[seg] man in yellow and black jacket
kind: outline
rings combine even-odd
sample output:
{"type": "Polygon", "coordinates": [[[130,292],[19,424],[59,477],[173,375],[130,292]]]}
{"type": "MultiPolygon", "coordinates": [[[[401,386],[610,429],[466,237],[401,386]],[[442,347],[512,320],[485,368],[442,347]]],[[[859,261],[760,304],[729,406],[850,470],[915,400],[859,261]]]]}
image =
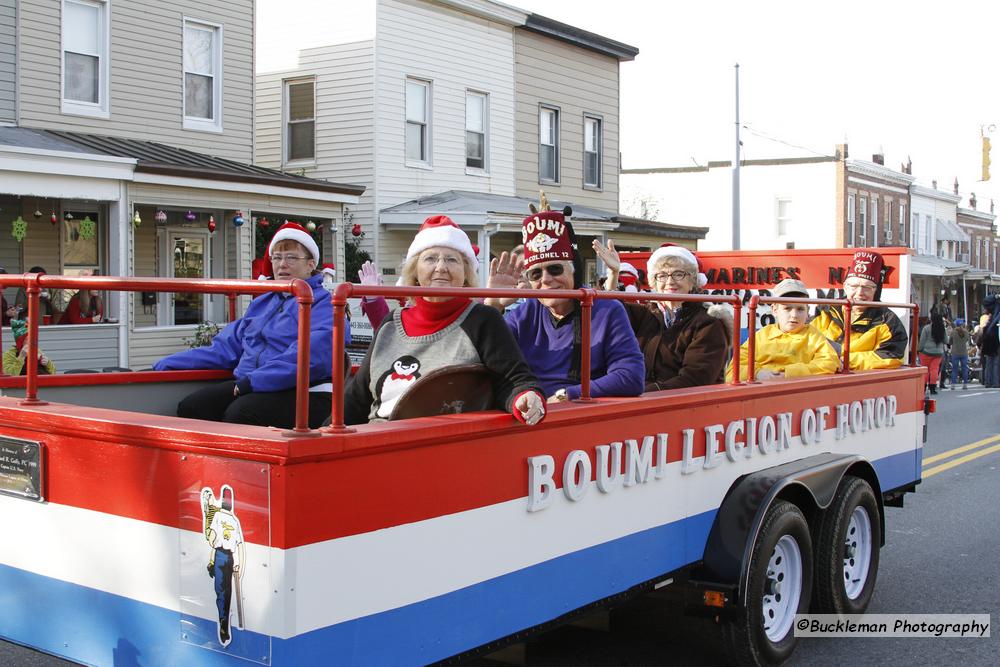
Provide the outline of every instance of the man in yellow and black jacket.
{"type": "MultiPolygon", "coordinates": [[[[908,341],[907,332],[898,317],[889,308],[871,307],[852,308],[850,330],[850,370],[896,369],[902,365],[908,341]]],[[[853,257],[845,279],[844,289],[848,299],[860,301],[879,301],[881,294],[882,283],[892,269],[886,266],[880,253],[860,249],[853,257]]],[[[844,327],[842,311],[839,307],[827,307],[820,310],[810,324],[822,333],[839,348],[843,345],[844,327]]]]}

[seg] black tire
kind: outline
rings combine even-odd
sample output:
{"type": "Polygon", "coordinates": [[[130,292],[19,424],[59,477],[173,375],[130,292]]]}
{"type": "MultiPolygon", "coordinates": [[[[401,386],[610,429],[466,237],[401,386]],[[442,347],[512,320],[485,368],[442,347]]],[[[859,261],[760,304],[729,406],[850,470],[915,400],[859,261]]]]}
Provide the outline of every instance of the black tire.
{"type": "MultiPolygon", "coordinates": [[[[765,586],[769,586],[768,575],[769,564],[779,542],[785,536],[793,539],[801,557],[801,569],[799,597],[794,613],[806,613],[809,608],[813,578],[813,549],[808,523],[799,508],[790,502],[778,500],[768,509],[751,552],[748,576],[747,596],[736,615],[723,623],[722,630],[728,656],[733,663],[743,665],[780,665],[791,656],[797,643],[794,633],[794,623],[789,623],[787,631],[781,637],[769,638],[765,624],[765,586]]],[[[794,589],[785,588],[784,595],[794,595],[794,589]]],[[[785,582],[786,587],[793,582],[785,582]]]]}
{"type": "Polygon", "coordinates": [[[859,477],[845,476],[839,486],[833,501],[821,515],[816,535],[815,562],[815,583],[813,609],[814,613],[839,614],[860,614],[865,612],[873,595],[877,577],[881,539],[881,521],[877,500],[869,483],[859,477]],[[861,556],[855,552],[849,553],[848,548],[857,549],[858,535],[847,535],[852,515],[859,507],[867,514],[870,530],[868,567],[864,569],[864,584],[853,582],[853,598],[848,593],[848,566],[855,566],[855,561],[849,555],[861,556]]]}

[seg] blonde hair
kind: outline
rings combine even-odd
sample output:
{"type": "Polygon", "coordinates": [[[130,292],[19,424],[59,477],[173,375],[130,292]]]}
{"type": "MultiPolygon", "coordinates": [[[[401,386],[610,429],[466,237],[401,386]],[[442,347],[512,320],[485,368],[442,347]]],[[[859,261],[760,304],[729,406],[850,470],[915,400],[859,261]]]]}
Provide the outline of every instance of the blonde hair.
{"type": "Polygon", "coordinates": [[[655,264],[651,273],[647,277],[651,288],[653,284],[653,277],[663,269],[677,269],[687,271],[692,281],[692,287],[689,293],[691,294],[700,293],[704,291],[698,284],[698,279],[697,275],[699,271],[698,266],[687,261],[681,257],[674,255],[668,255],[658,260],[655,264]]]}
{"type": "MultiPolygon", "coordinates": [[[[420,257],[425,251],[434,248],[447,246],[433,246],[424,250],[405,260],[401,268],[400,286],[419,286],[416,267],[420,257]]],[[[461,253],[458,253],[462,259],[464,268],[464,280],[463,287],[467,287],[478,286],[478,263],[473,263],[468,257],[461,253]]]]}

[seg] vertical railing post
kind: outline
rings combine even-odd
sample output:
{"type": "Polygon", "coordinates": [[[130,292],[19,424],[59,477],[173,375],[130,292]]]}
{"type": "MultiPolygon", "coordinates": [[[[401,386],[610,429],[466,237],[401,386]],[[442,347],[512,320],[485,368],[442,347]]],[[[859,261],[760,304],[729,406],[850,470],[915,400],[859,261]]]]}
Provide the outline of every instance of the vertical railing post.
{"type": "Polygon", "coordinates": [[[738,296],[733,303],[734,319],[732,337],[732,353],[733,379],[732,384],[737,385],[741,384],[740,361],[740,357],[741,345],[739,339],[739,333],[741,328],[742,304],[738,296]]]}
{"type": "Polygon", "coordinates": [[[237,303],[237,296],[236,292],[227,294],[228,306],[228,321],[231,323],[237,319],[236,315],[237,309],[236,307],[237,303]]]}
{"type": "Polygon", "coordinates": [[[322,430],[332,433],[345,433],[354,431],[344,425],[344,395],[347,371],[344,362],[345,353],[344,348],[347,298],[350,293],[351,287],[349,283],[341,283],[331,296],[333,306],[332,361],[333,387],[331,413],[331,423],[329,427],[322,430]]]}
{"type": "Polygon", "coordinates": [[[32,274],[26,288],[26,292],[28,303],[28,330],[26,348],[26,377],[25,398],[19,403],[23,405],[41,405],[46,403],[37,399],[38,375],[38,330],[40,303],[40,288],[38,282],[39,274],[32,274]]]}
{"type": "Polygon", "coordinates": [[[312,299],[312,289],[305,283],[308,289],[309,295],[300,294],[301,288],[295,290],[298,306],[298,343],[296,375],[296,399],[295,422],[294,428],[285,434],[299,436],[305,434],[320,435],[309,428],[309,395],[310,373],[310,347],[312,299]]]}
{"type": "Polygon", "coordinates": [[[853,306],[853,302],[849,299],[846,304],[842,306],[843,328],[843,358],[841,374],[850,374],[850,338],[852,327],[851,321],[853,306]]]}
{"type": "Polygon", "coordinates": [[[585,402],[591,400],[590,388],[591,376],[591,326],[592,308],[594,301],[594,289],[583,289],[581,303],[581,365],[580,369],[581,393],[579,400],[585,402]]]}
{"type": "Polygon", "coordinates": [[[756,379],[755,356],[756,311],[759,304],[759,295],[753,295],[750,300],[748,308],[748,314],[747,329],[748,333],[747,344],[748,369],[747,374],[747,383],[752,384],[759,383],[756,379]]]}

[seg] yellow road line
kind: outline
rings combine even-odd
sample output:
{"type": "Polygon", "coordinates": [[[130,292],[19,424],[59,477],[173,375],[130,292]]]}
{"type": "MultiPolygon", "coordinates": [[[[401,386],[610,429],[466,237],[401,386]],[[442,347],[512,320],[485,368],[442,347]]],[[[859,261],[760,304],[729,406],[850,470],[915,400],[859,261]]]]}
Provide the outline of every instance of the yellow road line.
{"type": "Polygon", "coordinates": [[[1000,440],[1000,435],[996,435],[978,441],[973,443],[958,447],[936,455],[924,458],[922,465],[925,467],[930,464],[940,460],[945,459],[981,446],[1000,440]]]}
{"type": "Polygon", "coordinates": [[[924,469],[922,473],[922,478],[925,479],[938,473],[989,454],[1000,451],[1000,444],[998,444],[976,452],[934,467],[929,469],[924,469]]]}

